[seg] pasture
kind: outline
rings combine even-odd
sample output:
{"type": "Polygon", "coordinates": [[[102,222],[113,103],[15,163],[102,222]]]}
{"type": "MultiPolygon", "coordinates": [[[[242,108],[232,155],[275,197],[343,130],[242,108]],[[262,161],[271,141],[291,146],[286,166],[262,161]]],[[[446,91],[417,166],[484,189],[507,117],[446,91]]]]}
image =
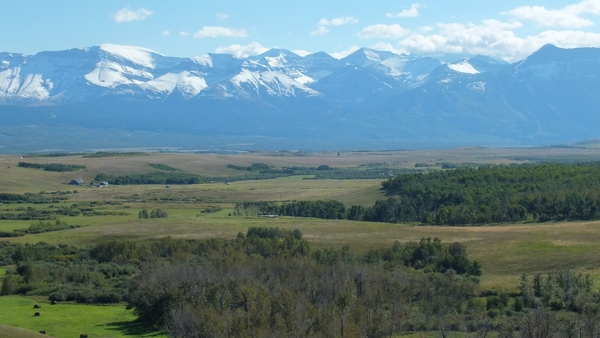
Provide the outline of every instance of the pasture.
{"type": "MultiPolygon", "coordinates": [[[[600,152],[594,147],[572,148],[506,149],[471,148],[429,151],[358,152],[309,154],[298,152],[261,152],[232,155],[202,154],[156,154],[91,158],[81,156],[21,158],[17,156],[0,155],[0,193],[40,193],[62,192],[68,198],[57,203],[31,204],[0,204],[0,213],[19,213],[22,209],[43,210],[78,207],[92,208],[98,215],[58,216],[70,225],[85,225],[81,228],[1,239],[10,242],[64,244],[86,247],[105,240],[118,239],[144,240],[169,236],[188,239],[231,238],[251,227],[265,226],[301,230],[313,247],[346,246],[361,251],[392,245],[396,241],[405,242],[437,237],[445,243],[460,242],[467,245],[470,256],[482,264],[481,290],[495,289],[513,291],[517,288],[520,275],[568,269],[589,273],[596,279],[600,279],[600,221],[573,222],[523,223],[466,227],[443,227],[286,217],[271,219],[252,217],[232,216],[234,203],[248,201],[337,200],[346,204],[368,206],[386,197],[380,189],[380,179],[312,180],[305,176],[292,176],[273,179],[187,185],[143,185],[111,186],[103,188],[66,185],[73,178],[83,178],[88,184],[97,174],[124,175],[155,172],[158,164],[169,166],[182,172],[210,177],[236,176],[244,173],[227,167],[228,163],[246,167],[254,163],[264,163],[277,168],[297,166],[314,167],[322,165],[351,168],[384,163],[391,168],[414,168],[417,163],[436,165],[444,163],[512,164],[541,160],[570,161],[600,160],[600,152]],[[84,165],[87,169],[71,172],[53,172],[17,167],[19,161],[84,165]],[[139,219],[138,214],[142,209],[151,210],[159,208],[168,211],[169,218],[139,219]],[[221,211],[214,213],[200,213],[204,209],[214,206],[222,207],[221,211]]],[[[136,317],[123,306],[89,306],[69,304],[54,306],[44,303],[42,316],[33,318],[33,304],[45,300],[19,297],[0,297],[0,324],[36,331],[44,329],[53,337],[74,336],[84,332],[96,337],[156,336],[154,332],[143,331],[132,322],[136,317]]],[[[29,227],[31,220],[0,220],[0,231],[8,232],[29,227]]],[[[0,267],[0,279],[6,272],[6,267],[0,267]]],[[[0,337],[4,331],[11,328],[0,327],[0,337]]]]}
{"type": "MultiPolygon", "coordinates": [[[[17,327],[32,331],[36,333],[41,330],[45,330],[48,335],[55,337],[78,337],[83,333],[87,333],[89,337],[163,337],[160,333],[149,331],[136,325],[132,311],[126,310],[124,306],[91,306],[68,304],[51,305],[47,300],[12,296],[0,297],[0,317],[3,324],[10,327],[17,327]],[[34,309],[34,304],[41,304],[41,309],[34,309]],[[34,312],[39,312],[41,316],[34,316],[34,312]]],[[[23,338],[30,336],[23,334],[23,338]]],[[[31,337],[38,336],[32,333],[31,337]]],[[[2,329],[0,326],[0,334],[2,329]]]]}

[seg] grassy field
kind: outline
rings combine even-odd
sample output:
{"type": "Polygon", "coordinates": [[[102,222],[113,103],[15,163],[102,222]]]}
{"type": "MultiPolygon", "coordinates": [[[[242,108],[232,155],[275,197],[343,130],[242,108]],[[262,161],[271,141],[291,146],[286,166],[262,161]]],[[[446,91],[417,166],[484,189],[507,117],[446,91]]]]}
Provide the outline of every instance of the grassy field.
{"type": "MultiPolygon", "coordinates": [[[[458,241],[467,245],[471,257],[480,261],[483,266],[482,289],[516,290],[520,274],[572,269],[589,273],[600,282],[600,221],[588,222],[528,223],[467,227],[440,227],[283,217],[276,219],[230,216],[237,201],[276,201],[334,199],[349,205],[372,205],[376,200],[385,198],[380,189],[382,180],[306,180],[301,175],[267,180],[189,185],[173,185],[167,188],[163,185],[113,186],[107,188],[75,187],[65,184],[72,179],[81,177],[88,182],[98,173],[122,175],[157,171],[149,164],[164,164],[183,172],[211,176],[241,175],[239,171],[227,168],[227,164],[246,166],[256,163],[265,163],[279,168],[287,166],[318,166],[324,164],[336,167],[352,167],[374,163],[386,163],[395,167],[413,168],[416,163],[521,163],[537,159],[600,159],[597,149],[576,148],[508,149],[465,148],[460,149],[433,151],[360,152],[311,154],[292,152],[268,153],[249,153],[237,155],[155,154],[128,157],[86,158],[79,156],[50,158],[40,157],[22,159],[18,156],[0,155],[0,192],[21,193],[28,192],[79,191],[66,201],[52,204],[1,204],[0,212],[17,213],[19,208],[48,209],[73,206],[93,207],[95,211],[124,214],[97,216],[58,217],[71,225],[85,225],[82,228],[2,239],[18,243],[43,243],[91,246],[101,241],[122,238],[141,240],[170,236],[189,239],[232,238],[251,227],[270,226],[301,230],[314,247],[350,245],[353,249],[361,251],[392,245],[394,241],[404,242],[437,237],[445,243],[458,241]],[[72,173],[59,173],[16,167],[18,161],[86,165],[87,169],[72,173]],[[165,219],[138,219],[138,213],[143,209],[152,210],[157,208],[166,209],[170,216],[165,219]],[[201,214],[201,210],[211,206],[223,207],[218,213],[201,214]]],[[[58,337],[76,336],[84,331],[92,337],[121,337],[156,334],[141,332],[132,322],[134,315],[122,307],[104,307],[61,304],[55,308],[44,304],[41,317],[33,317],[34,298],[0,297],[0,324],[37,331],[44,329],[51,335],[58,337]]],[[[1,220],[0,231],[10,231],[29,227],[32,221],[1,220]]],[[[0,327],[0,335],[9,328],[0,327]]],[[[0,279],[6,270],[0,269],[0,279]]]]}
{"type": "Polygon", "coordinates": [[[25,243],[46,242],[54,244],[66,243],[81,246],[93,245],[100,240],[123,238],[141,240],[166,236],[194,239],[221,238],[233,238],[240,232],[245,232],[249,227],[268,226],[302,230],[306,238],[317,247],[350,245],[354,249],[362,251],[383,246],[391,246],[395,240],[404,242],[437,237],[448,243],[458,241],[466,244],[472,257],[483,264],[482,288],[514,289],[517,285],[519,276],[525,272],[530,274],[572,268],[600,276],[600,249],[597,245],[600,240],[600,222],[574,222],[499,225],[474,227],[445,227],[376,223],[283,217],[276,219],[228,216],[232,209],[227,207],[215,214],[200,214],[202,204],[182,206],[174,204],[143,204],[127,209],[131,216],[108,216],[67,218],[70,224],[79,224],[87,221],[88,226],[82,228],[56,232],[52,232],[7,239],[12,242],[25,243]],[[169,217],[165,219],[137,219],[137,212],[142,209],[151,209],[158,206],[169,211],[169,217]]]}
{"type": "Polygon", "coordinates": [[[3,324],[13,327],[18,327],[37,332],[44,329],[47,334],[56,337],[77,337],[82,333],[86,333],[91,337],[163,337],[160,333],[149,331],[142,328],[134,322],[135,317],[131,311],[126,310],[124,306],[95,306],[64,304],[60,304],[52,306],[46,301],[23,297],[5,296],[0,298],[0,317],[3,324]],[[39,309],[33,308],[34,304],[39,304],[43,307],[39,309]],[[34,316],[34,312],[41,312],[39,317],[34,316]]]}
{"type": "Polygon", "coordinates": [[[82,178],[88,182],[99,173],[119,175],[153,172],[157,170],[150,164],[164,164],[183,172],[212,177],[243,175],[244,173],[227,167],[228,164],[248,166],[254,163],[264,163],[278,168],[298,166],[315,167],[322,165],[345,168],[376,163],[384,163],[395,168],[414,168],[416,163],[434,164],[439,163],[520,163],[538,160],[550,160],[581,161],[600,160],[600,155],[593,146],[573,148],[558,147],[536,148],[488,148],[476,147],[440,150],[397,151],[375,152],[349,152],[335,153],[271,152],[252,152],[233,155],[205,154],[183,154],[155,153],[145,156],[124,156],[93,158],[87,158],[82,156],[22,158],[14,155],[0,155],[0,184],[3,192],[30,192],[62,190],[70,190],[74,188],[65,184],[75,178],[82,178]],[[52,163],[85,165],[87,169],[74,172],[57,173],[17,167],[19,161],[35,163],[52,163]]]}

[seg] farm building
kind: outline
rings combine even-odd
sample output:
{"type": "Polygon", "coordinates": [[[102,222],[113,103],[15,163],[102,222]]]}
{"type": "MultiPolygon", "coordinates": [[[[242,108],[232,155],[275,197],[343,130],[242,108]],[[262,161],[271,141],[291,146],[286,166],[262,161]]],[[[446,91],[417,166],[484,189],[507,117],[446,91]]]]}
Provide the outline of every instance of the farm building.
{"type": "Polygon", "coordinates": [[[82,178],[81,180],[80,178],[78,179],[74,179],[68,184],[73,185],[84,185],[85,183],[82,178]]]}

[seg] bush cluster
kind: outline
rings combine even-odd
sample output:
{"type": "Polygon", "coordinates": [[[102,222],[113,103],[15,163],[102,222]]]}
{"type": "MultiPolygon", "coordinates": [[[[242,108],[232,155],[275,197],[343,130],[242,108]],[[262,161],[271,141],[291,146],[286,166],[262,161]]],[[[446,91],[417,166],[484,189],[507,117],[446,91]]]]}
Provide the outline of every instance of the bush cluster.
{"type": "Polygon", "coordinates": [[[138,217],[139,219],[158,218],[167,218],[168,216],[168,212],[162,209],[156,209],[149,212],[145,209],[144,209],[138,213],[138,217]]]}

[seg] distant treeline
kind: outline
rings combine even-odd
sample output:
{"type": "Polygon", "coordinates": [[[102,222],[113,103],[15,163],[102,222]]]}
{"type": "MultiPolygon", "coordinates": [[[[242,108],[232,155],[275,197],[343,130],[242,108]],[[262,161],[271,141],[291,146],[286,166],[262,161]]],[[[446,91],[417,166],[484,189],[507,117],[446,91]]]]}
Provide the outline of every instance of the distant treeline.
{"type": "Polygon", "coordinates": [[[210,178],[211,181],[221,181],[228,182],[242,180],[270,179],[273,178],[293,176],[312,176],[304,179],[386,179],[397,175],[415,172],[419,170],[404,168],[390,168],[384,165],[367,167],[367,166],[344,168],[337,168],[326,165],[321,165],[317,167],[302,167],[298,166],[290,167],[284,167],[280,169],[276,169],[262,163],[255,163],[248,167],[230,164],[227,167],[235,170],[252,172],[252,174],[214,178],[210,178]]]}
{"type": "Polygon", "coordinates": [[[248,180],[261,180],[304,175],[312,177],[305,179],[382,179],[403,173],[414,172],[410,169],[369,169],[347,168],[324,170],[320,170],[316,168],[306,168],[300,167],[264,170],[257,172],[250,171],[251,173],[244,175],[220,177],[204,177],[199,175],[176,172],[176,169],[166,166],[157,167],[154,165],[150,165],[157,169],[166,171],[168,172],[157,172],[145,174],[136,174],[117,176],[106,174],[98,174],[93,181],[105,181],[110,184],[117,185],[168,184],[195,184],[211,182],[232,182],[248,180]]]}
{"type": "Polygon", "coordinates": [[[0,237],[19,237],[24,236],[28,234],[35,234],[49,232],[80,228],[83,225],[68,225],[65,221],[57,220],[55,222],[43,221],[39,221],[36,223],[32,223],[28,228],[22,229],[18,229],[8,232],[0,231],[0,237]]]}
{"type": "Polygon", "coordinates": [[[43,169],[44,171],[61,172],[70,172],[85,169],[88,167],[82,165],[64,164],[51,163],[49,164],[43,164],[24,162],[19,162],[17,167],[28,168],[43,169]]]}
{"type": "Polygon", "coordinates": [[[99,174],[93,179],[96,181],[105,181],[110,184],[117,185],[148,184],[194,184],[205,183],[207,180],[203,177],[199,175],[174,172],[153,172],[155,173],[141,174],[137,174],[122,176],[116,176],[105,174],[99,174]]]}
{"type": "Polygon", "coordinates": [[[59,217],[92,216],[121,215],[130,215],[126,212],[120,211],[98,211],[91,207],[85,207],[74,204],[70,206],[50,207],[45,209],[29,207],[26,208],[20,207],[13,210],[8,209],[6,213],[0,213],[0,220],[55,220],[59,217]]]}
{"type": "Polygon", "coordinates": [[[53,196],[50,198],[45,197],[40,193],[36,194],[30,193],[19,194],[5,193],[0,193],[0,203],[5,203],[9,204],[16,203],[30,203],[34,204],[57,203],[68,198],[61,196],[53,196]]]}
{"type": "Polygon", "coordinates": [[[228,168],[241,171],[258,171],[271,170],[271,168],[269,165],[262,163],[255,163],[248,167],[230,164],[227,165],[228,168]]]}
{"type": "Polygon", "coordinates": [[[399,222],[403,221],[442,225],[482,224],[528,220],[539,221],[562,220],[588,220],[600,218],[600,163],[587,163],[585,164],[544,164],[512,166],[494,166],[433,172],[425,174],[401,175],[382,183],[383,189],[387,194],[396,198],[377,202],[373,207],[378,221],[399,222]]]}
{"type": "Polygon", "coordinates": [[[260,214],[264,214],[301,217],[312,217],[326,219],[348,219],[347,210],[343,203],[336,201],[302,201],[285,203],[280,205],[273,202],[241,202],[236,204],[234,208],[234,216],[256,216],[260,214]]]}
{"type": "Polygon", "coordinates": [[[178,169],[172,167],[164,164],[150,163],[148,163],[148,165],[155,169],[159,170],[170,171],[178,171],[178,169]]]}
{"type": "Polygon", "coordinates": [[[77,156],[81,156],[89,158],[107,157],[128,156],[143,156],[149,154],[145,152],[115,152],[99,151],[101,152],[90,153],[80,152],[66,153],[62,152],[52,153],[27,154],[22,157],[26,158],[47,157],[62,157],[77,156]]]}
{"type": "Polygon", "coordinates": [[[425,174],[400,175],[382,183],[383,189],[390,197],[385,200],[379,200],[371,207],[353,206],[347,209],[341,202],[331,201],[311,201],[291,202],[280,204],[272,202],[249,202],[236,205],[235,215],[277,214],[287,216],[358,220],[378,222],[417,222],[434,225],[471,225],[531,220],[540,222],[556,220],[585,220],[600,219],[600,163],[571,165],[555,164],[481,167],[432,172],[425,174]]]}
{"type": "Polygon", "coordinates": [[[145,152],[113,152],[99,151],[101,152],[89,153],[85,153],[82,157],[89,158],[94,158],[113,157],[118,157],[139,156],[144,156],[149,154],[145,152]]]}
{"type": "Polygon", "coordinates": [[[42,154],[27,154],[22,157],[27,158],[46,157],[62,157],[75,156],[79,156],[87,154],[88,153],[44,153],[46,154],[40,153],[42,154]]]}

